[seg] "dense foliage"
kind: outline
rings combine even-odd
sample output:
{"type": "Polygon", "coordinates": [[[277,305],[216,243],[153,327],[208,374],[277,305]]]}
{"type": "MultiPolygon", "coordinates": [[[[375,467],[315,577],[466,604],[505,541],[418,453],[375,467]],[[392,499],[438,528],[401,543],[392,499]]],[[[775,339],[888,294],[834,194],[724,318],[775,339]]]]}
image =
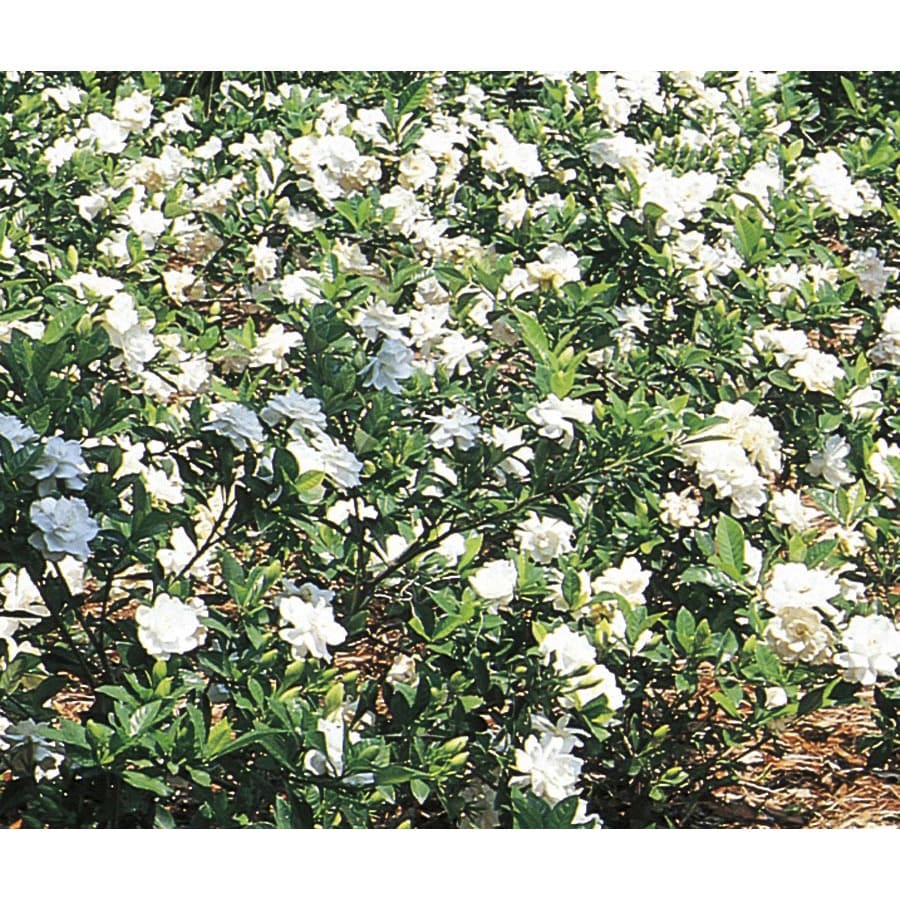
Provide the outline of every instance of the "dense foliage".
{"type": "Polygon", "coordinates": [[[867,743],[872,766],[888,765],[900,741],[897,629],[900,307],[895,303],[900,129],[895,75],[816,73],[320,73],[6,73],[0,87],[0,821],[32,827],[532,827],[688,825],[700,799],[729,778],[737,754],[822,706],[871,702],[882,732],[867,743]]]}

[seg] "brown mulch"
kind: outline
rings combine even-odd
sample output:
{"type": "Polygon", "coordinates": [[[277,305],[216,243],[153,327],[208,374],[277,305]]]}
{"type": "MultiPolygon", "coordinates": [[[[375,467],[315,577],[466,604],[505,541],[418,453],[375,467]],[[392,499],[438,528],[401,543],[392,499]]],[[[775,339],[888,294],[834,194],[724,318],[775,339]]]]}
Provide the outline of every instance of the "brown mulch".
{"type": "Polygon", "coordinates": [[[811,828],[825,829],[900,826],[900,761],[882,768],[867,768],[865,756],[859,749],[860,738],[877,733],[870,709],[862,705],[816,711],[789,725],[761,748],[735,755],[745,766],[737,784],[714,790],[714,799],[702,805],[691,824],[696,827],[735,828],[811,828]]]}

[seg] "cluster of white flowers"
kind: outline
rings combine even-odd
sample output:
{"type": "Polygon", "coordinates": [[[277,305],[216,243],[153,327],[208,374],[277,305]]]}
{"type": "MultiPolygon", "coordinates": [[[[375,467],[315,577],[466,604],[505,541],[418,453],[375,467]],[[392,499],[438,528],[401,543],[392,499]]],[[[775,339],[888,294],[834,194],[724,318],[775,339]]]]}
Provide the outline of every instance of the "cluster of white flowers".
{"type": "Polygon", "coordinates": [[[860,216],[865,212],[880,208],[880,199],[870,184],[864,180],[853,181],[842,158],[832,149],[817,154],[814,160],[802,167],[798,179],[809,197],[824,204],[839,217],[845,219],[851,216],[860,216]]]}
{"type": "MultiPolygon", "coordinates": [[[[510,786],[523,786],[552,806],[567,798],[578,794],[578,783],[584,763],[572,751],[583,746],[584,732],[569,726],[569,716],[563,716],[555,723],[540,716],[534,716],[532,722],[535,732],[527,737],[522,747],[515,750],[515,769],[523,774],[510,778],[510,786]]],[[[573,824],[600,824],[597,815],[588,815],[585,801],[581,797],[577,804],[573,824]]]]}
{"type": "Polygon", "coordinates": [[[565,680],[565,686],[560,697],[561,705],[569,707],[574,706],[581,708],[601,696],[605,698],[611,711],[618,709],[624,704],[624,695],[618,686],[614,674],[605,666],[597,662],[596,649],[584,635],[573,631],[564,623],[546,634],[539,645],[545,665],[552,665],[555,672],[565,680]]]}
{"type": "Polygon", "coordinates": [[[767,418],[752,414],[754,406],[740,399],[734,404],[723,401],[715,405],[714,414],[726,418],[726,422],[707,429],[682,446],[683,458],[696,467],[700,487],[714,487],[718,499],[731,498],[731,514],[737,517],[756,517],[767,500],[766,479],[779,471],[781,466],[781,439],[767,418]]]}

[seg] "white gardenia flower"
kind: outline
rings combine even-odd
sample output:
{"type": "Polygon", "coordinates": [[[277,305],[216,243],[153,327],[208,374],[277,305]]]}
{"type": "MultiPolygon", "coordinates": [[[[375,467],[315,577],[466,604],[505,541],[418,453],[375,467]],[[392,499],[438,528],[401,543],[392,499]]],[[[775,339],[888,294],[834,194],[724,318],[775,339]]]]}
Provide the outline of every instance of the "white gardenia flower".
{"type": "Polygon", "coordinates": [[[879,300],[886,289],[887,281],[897,274],[897,269],[885,266],[883,261],[878,256],[877,248],[869,248],[864,251],[854,251],[851,255],[849,268],[856,277],[858,285],[863,296],[879,300]]]}
{"type": "Polygon", "coordinates": [[[786,490],[773,493],[768,507],[777,522],[801,533],[810,529],[814,524],[819,515],[818,511],[814,508],[804,505],[800,494],[790,490],[786,490]]]}
{"type": "MultiPolygon", "coordinates": [[[[359,485],[363,464],[349,449],[339,442],[334,441],[331,437],[324,433],[319,433],[312,436],[312,445],[320,464],[319,470],[324,472],[338,486],[345,489],[349,489],[359,485]]],[[[290,450],[293,445],[289,445],[287,449],[290,450]]]]}
{"type": "Polygon", "coordinates": [[[259,367],[271,364],[276,372],[283,372],[287,367],[286,358],[293,349],[303,344],[303,338],[298,332],[286,330],[281,324],[276,323],[271,326],[264,335],[257,338],[256,343],[250,352],[249,366],[259,367]]]}
{"type": "Polygon", "coordinates": [[[843,678],[847,681],[868,685],[874,684],[880,676],[896,676],[897,656],[900,656],[900,634],[893,620],[883,615],[853,616],[840,637],[846,652],[835,653],[834,662],[844,670],[843,678]]]}
{"type": "Polygon", "coordinates": [[[260,417],[267,425],[274,426],[285,418],[290,420],[288,431],[293,436],[299,438],[306,432],[314,434],[324,431],[327,423],[326,418],[321,408],[321,401],[317,398],[308,398],[299,391],[290,389],[286,394],[272,397],[261,412],[260,417]]]}
{"type": "Polygon", "coordinates": [[[149,654],[159,660],[168,660],[170,656],[191,652],[206,641],[207,629],[199,620],[208,613],[205,604],[197,598],[184,601],[165,593],[157,594],[153,606],[142,606],[135,612],[135,620],[138,625],[138,640],[149,654]]]}
{"type": "Polygon", "coordinates": [[[788,371],[788,374],[798,380],[809,390],[833,395],[834,383],[842,378],[845,374],[838,357],[810,348],[800,357],[788,371]]]}
{"type": "Polygon", "coordinates": [[[414,373],[416,368],[413,364],[414,356],[413,352],[406,344],[399,340],[386,339],[378,352],[370,361],[360,374],[368,376],[363,384],[367,387],[371,386],[379,390],[386,390],[395,395],[403,393],[403,387],[400,382],[409,379],[414,373]]]}
{"type": "Polygon", "coordinates": [[[826,663],[830,657],[833,640],[832,634],[817,611],[809,607],[784,606],[778,609],[778,614],[768,623],[764,636],[767,644],[782,662],[790,664],[801,662],[812,665],[826,663]]]}
{"type": "Polygon", "coordinates": [[[544,170],[539,159],[537,145],[518,142],[508,129],[496,122],[491,122],[486,131],[492,140],[481,152],[481,160],[485,170],[501,173],[511,169],[530,180],[542,174],[544,170]]]}
{"type": "Polygon", "coordinates": [[[527,264],[525,270],[530,282],[529,290],[544,289],[557,289],[568,283],[579,281],[581,277],[577,255],[558,244],[552,244],[538,252],[538,260],[527,264]]]}
{"type": "Polygon", "coordinates": [[[48,617],[50,613],[38,589],[34,584],[27,570],[23,568],[16,571],[7,572],[0,581],[0,595],[3,599],[2,610],[7,613],[21,613],[23,618],[9,617],[0,618],[0,625],[4,620],[10,623],[27,626],[35,623],[41,618],[48,617]]]}
{"type": "Polygon", "coordinates": [[[571,446],[574,437],[573,420],[587,425],[592,421],[593,407],[583,401],[567,398],[561,398],[551,393],[545,400],[528,410],[527,416],[538,428],[538,435],[561,441],[564,448],[571,446]]]}
{"type": "Polygon", "coordinates": [[[385,682],[392,685],[403,684],[414,688],[419,682],[419,676],[417,670],[417,661],[415,657],[400,653],[394,659],[390,668],[385,677],[385,682]]]}
{"type": "Polygon", "coordinates": [[[545,665],[552,665],[558,675],[569,676],[584,670],[593,668],[596,663],[596,650],[585,635],[572,631],[567,625],[561,625],[552,631],[547,633],[541,641],[539,647],[545,665]]]}
{"type": "Polygon", "coordinates": [[[671,492],[665,493],[660,501],[660,521],[674,528],[690,528],[696,526],[700,520],[700,506],[693,494],[693,489],[689,487],[679,493],[671,492]]]}
{"type": "Polygon", "coordinates": [[[789,362],[800,359],[805,355],[809,348],[808,338],[805,332],[792,329],[763,328],[754,332],[752,340],[756,349],[762,351],[773,351],[778,366],[784,366],[789,362]]]}
{"type": "Polygon", "coordinates": [[[535,562],[546,564],[560,556],[572,551],[572,539],[574,532],[572,526],[561,520],[551,517],[539,517],[532,511],[527,519],[517,528],[515,534],[520,546],[520,550],[527,553],[535,562]]]}
{"type": "Polygon", "coordinates": [[[91,554],[89,542],[95,538],[100,530],[97,522],[91,517],[86,503],[80,499],[46,497],[32,503],[30,510],[31,521],[38,529],[29,539],[29,543],[43,554],[47,560],[57,561],[68,555],[81,560],[87,560],[91,554]]]}
{"type": "Polygon", "coordinates": [[[520,480],[526,479],[529,474],[528,464],[534,459],[534,451],[529,447],[524,445],[523,428],[505,429],[495,425],[491,429],[490,443],[508,453],[501,461],[496,468],[502,476],[509,475],[520,480]]]}
{"type": "Polygon", "coordinates": [[[212,553],[209,548],[198,556],[198,548],[183,527],[179,526],[173,530],[168,547],[159,549],[156,554],[156,558],[165,574],[170,576],[179,574],[190,564],[188,574],[195,578],[202,579],[208,577],[211,571],[212,559],[212,553]]]}
{"type": "Polygon", "coordinates": [[[253,265],[252,273],[255,281],[260,283],[273,279],[277,271],[278,257],[277,252],[268,246],[268,238],[264,237],[251,249],[251,258],[253,265]]]}
{"type": "Polygon", "coordinates": [[[522,749],[517,749],[515,753],[515,768],[524,774],[510,779],[510,784],[527,786],[535,795],[553,805],[578,792],[575,784],[581,773],[583,763],[580,759],[565,750],[566,742],[564,738],[544,732],[539,738],[535,735],[530,735],[526,740],[522,749]]]}
{"type": "Polygon", "coordinates": [[[9,766],[15,775],[33,777],[35,781],[52,780],[60,775],[60,766],[65,759],[64,749],[61,744],[47,739],[37,732],[38,724],[30,718],[14,724],[0,715],[0,750],[7,751],[9,766]]]}
{"type": "Polygon", "coordinates": [[[853,477],[845,460],[851,449],[849,443],[840,435],[831,435],[826,440],[822,450],[812,452],[806,470],[809,474],[815,477],[821,476],[836,488],[853,481],[853,477]]]}
{"type": "Polygon", "coordinates": [[[639,560],[635,557],[626,557],[620,567],[608,567],[592,584],[593,593],[597,594],[605,592],[620,595],[632,606],[643,605],[646,601],[644,594],[651,577],[651,572],[643,569],[639,560]]]}
{"type": "Polygon", "coordinates": [[[341,777],[343,773],[344,761],[343,756],[345,727],[343,718],[339,716],[333,719],[329,718],[319,718],[317,730],[324,736],[325,753],[314,748],[308,751],[304,758],[304,767],[309,771],[320,776],[329,775],[341,777]]]}
{"type": "Polygon", "coordinates": [[[892,491],[898,483],[898,474],[891,462],[900,463],[900,445],[889,443],[883,438],[879,438],[875,443],[873,450],[867,462],[868,467],[880,489],[884,491],[892,491]]]}
{"type": "Polygon", "coordinates": [[[840,595],[841,588],[836,576],[819,568],[810,569],[803,563],[793,562],[791,563],[777,563],[771,570],[768,582],[763,592],[763,599],[771,610],[777,613],[786,607],[813,609],[820,611],[832,620],[839,620],[842,614],[827,601],[840,595]]]}
{"type": "Polygon", "coordinates": [[[880,419],[883,409],[881,392],[869,384],[851,389],[845,397],[842,403],[848,408],[852,421],[868,421],[880,419]]]}
{"type": "Polygon", "coordinates": [[[0,437],[10,443],[14,453],[19,451],[29,443],[37,439],[38,435],[29,427],[23,423],[15,416],[0,413],[0,437]]]}
{"type": "Polygon", "coordinates": [[[478,357],[487,349],[487,345],[481,340],[467,337],[456,331],[450,331],[436,348],[441,355],[440,363],[450,376],[456,372],[462,377],[473,370],[468,357],[478,357]]]}
{"type": "Polygon", "coordinates": [[[436,449],[447,449],[454,445],[461,450],[467,450],[473,447],[480,434],[479,424],[480,416],[470,412],[460,404],[450,408],[442,406],[442,414],[438,416],[427,415],[423,418],[435,424],[435,428],[429,433],[429,440],[436,449]]]}
{"type": "Polygon", "coordinates": [[[495,614],[500,610],[508,610],[514,596],[517,583],[518,575],[516,564],[509,560],[493,560],[482,566],[469,576],[469,584],[477,595],[481,598],[488,601],[488,610],[495,614]]]}
{"type": "Polygon", "coordinates": [[[374,301],[370,299],[355,314],[353,324],[362,330],[366,338],[374,341],[380,335],[392,340],[403,340],[403,330],[409,327],[410,317],[408,313],[398,314],[381,299],[374,301]]]}
{"type": "Polygon", "coordinates": [[[332,657],[328,646],[342,643],[347,637],[347,631],[336,622],[331,604],[333,591],[320,589],[309,582],[297,588],[293,582],[285,582],[285,592],[279,597],[279,609],[284,625],[278,634],[292,646],[292,656],[296,659],[302,659],[309,655],[315,658],[330,661],[332,657]]]}
{"type": "Polygon", "coordinates": [[[683,451],[685,458],[696,465],[699,483],[702,488],[715,487],[717,499],[731,498],[731,514],[737,518],[756,517],[767,498],[765,481],[749,460],[743,448],[732,440],[712,438],[693,442],[684,446],[683,451]]]}
{"type": "Polygon", "coordinates": [[[881,333],[876,343],[872,348],[869,355],[872,362],[882,365],[900,366],[900,306],[892,306],[885,311],[881,324],[881,333]]]}
{"type": "Polygon", "coordinates": [[[208,424],[204,426],[202,430],[215,432],[229,438],[238,451],[246,451],[250,445],[257,446],[261,445],[265,438],[259,419],[254,411],[238,402],[226,401],[221,401],[213,404],[210,409],[211,418],[208,424]]]}
{"type": "Polygon", "coordinates": [[[31,473],[39,482],[38,491],[42,497],[55,487],[56,479],[60,479],[69,490],[82,490],[85,485],[85,477],[90,471],[84,461],[80,443],[75,440],[66,441],[62,437],[54,436],[47,440],[43,448],[43,453],[36,467],[31,473]]]}

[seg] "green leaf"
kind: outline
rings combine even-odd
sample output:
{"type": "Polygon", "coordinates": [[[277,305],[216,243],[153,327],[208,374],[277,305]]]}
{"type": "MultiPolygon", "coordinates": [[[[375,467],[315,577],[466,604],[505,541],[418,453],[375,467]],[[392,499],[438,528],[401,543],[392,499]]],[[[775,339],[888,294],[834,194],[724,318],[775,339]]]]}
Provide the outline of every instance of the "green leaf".
{"type": "Polygon", "coordinates": [[[151,777],[139,772],[131,771],[122,772],[122,778],[125,782],[139,790],[151,792],[161,797],[166,797],[170,796],[171,792],[170,788],[160,779],[151,777]]]}
{"type": "Polygon", "coordinates": [[[537,319],[530,314],[514,307],[513,312],[520,326],[522,339],[538,362],[548,362],[552,356],[547,336],[537,319]]]}
{"type": "Polygon", "coordinates": [[[411,792],[419,805],[423,805],[426,801],[430,793],[430,788],[426,783],[416,778],[412,778],[409,783],[411,792]]]}
{"type": "Polygon", "coordinates": [[[715,534],[716,563],[725,573],[739,581],[743,579],[743,570],[745,555],[745,538],[743,530],[740,524],[730,516],[722,514],[717,522],[715,534]]]}
{"type": "Polygon", "coordinates": [[[398,100],[399,114],[401,116],[414,111],[419,108],[427,93],[429,85],[429,79],[423,78],[415,81],[408,85],[401,93],[398,100]]]}

